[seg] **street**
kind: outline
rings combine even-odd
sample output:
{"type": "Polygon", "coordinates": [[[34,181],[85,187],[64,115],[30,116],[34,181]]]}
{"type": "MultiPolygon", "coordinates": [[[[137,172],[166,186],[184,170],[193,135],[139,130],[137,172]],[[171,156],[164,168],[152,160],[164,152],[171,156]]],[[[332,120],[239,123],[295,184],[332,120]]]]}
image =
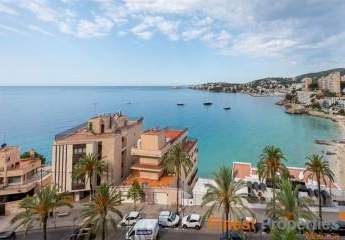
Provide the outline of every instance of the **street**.
{"type": "MultiPolygon", "coordinates": [[[[219,240],[219,235],[214,233],[212,234],[203,232],[184,230],[162,229],[160,231],[160,240],[219,240]]],[[[72,232],[73,228],[58,228],[56,229],[49,229],[47,235],[47,240],[67,240],[72,232]]],[[[110,240],[116,239],[123,240],[126,232],[125,230],[118,230],[116,231],[110,231],[110,235],[106,238],[110,240]]],[[[30,240],[38,240],[42,239],[42,232],[38,230],[34,230],[28,234],[27,239],[30,240]]],[[[17,240],[24,240],[24,236],[22,232],[17,234],[17,240]]],[[[265,239],[264,237],[260,238],[260,234],[255,236],[252,236],[248,239],[265,239]]]]}

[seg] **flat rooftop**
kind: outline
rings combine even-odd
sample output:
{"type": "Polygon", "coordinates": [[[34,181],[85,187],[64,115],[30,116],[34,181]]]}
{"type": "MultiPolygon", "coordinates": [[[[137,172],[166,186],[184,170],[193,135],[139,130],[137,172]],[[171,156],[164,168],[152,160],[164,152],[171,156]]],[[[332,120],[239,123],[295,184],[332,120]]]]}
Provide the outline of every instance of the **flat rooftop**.
{"type": "Polygon", "coordinates": [[[159,129],[161,128],[151,128],[153,129],[148,129],[142,134],[149,135],[155,135],[162,134],[170,141],[168,142],[173,142],[180,137],[189,130],[187,128],[183,129],[167,128],[159,129]]]}

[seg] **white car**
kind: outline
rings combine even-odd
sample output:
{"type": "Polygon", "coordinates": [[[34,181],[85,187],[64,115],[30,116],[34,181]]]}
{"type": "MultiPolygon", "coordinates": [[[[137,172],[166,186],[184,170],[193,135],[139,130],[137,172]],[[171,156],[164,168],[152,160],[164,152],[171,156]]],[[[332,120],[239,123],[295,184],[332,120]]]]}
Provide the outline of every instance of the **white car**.
{"type": "Polygon", "coordinates": [[[159,227],[157,219],[140,219],[135,225],[130,228],[126,234],[125,239],[128,240],[156,240],[158,239],[159,231],[159,227]]]}
{"type": "Polygon", "coordinates": [[[184,217],[183,216],[182,223],[182,227],[185,228],[193,228],[199,230],[201,227],[201,219],[200,215],[196,214],[191,214],[184,217]]]}
{"type": "Polygon", "coordinates": [[[141,216],[140,212],[136,211],[131,211],[130,213],[123,217],[124,218],[120,221],[119,225],[122,226],[131,226],[135,224],[140,218],[141,220],[141,216]]]}
{"type": "Polygon", "coordinates": [[[179,215],[173,212],[169,211],[161,211],[158,218],[158,222],[160,226],[165,227],[177,227],[179,224],[180,219],[179,215]]]}
{"type": "Polygon", "coordinates": [[[66,211],[60,211],[55,214],[59,217],[65,217],[70,215],[70,212],[66,211]]]}

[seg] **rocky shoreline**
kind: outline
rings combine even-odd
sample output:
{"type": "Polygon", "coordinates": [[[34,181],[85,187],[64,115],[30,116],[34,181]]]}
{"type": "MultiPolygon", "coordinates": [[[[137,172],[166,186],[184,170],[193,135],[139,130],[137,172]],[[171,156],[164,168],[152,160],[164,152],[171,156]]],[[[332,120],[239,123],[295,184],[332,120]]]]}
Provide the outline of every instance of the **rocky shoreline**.
{"type": "Polygon", "coordinates": [[[341,189],[345,189],[345,136],[345,116],[333,115],[327,114],[319,111],[307,109],[300,105],[296,104],[290,104],[283,101],[285,100],[279,100],[276,104],[285,108],[285,112],[289,114],[302,114],[331,120],[335,122],[341,133],[340,139],[316,139],[314,143],[322,145],[324,146],[323,154],[324,153],[326,159],[329,161],[331,168],[335,174],[335,181],[341,189]]]}

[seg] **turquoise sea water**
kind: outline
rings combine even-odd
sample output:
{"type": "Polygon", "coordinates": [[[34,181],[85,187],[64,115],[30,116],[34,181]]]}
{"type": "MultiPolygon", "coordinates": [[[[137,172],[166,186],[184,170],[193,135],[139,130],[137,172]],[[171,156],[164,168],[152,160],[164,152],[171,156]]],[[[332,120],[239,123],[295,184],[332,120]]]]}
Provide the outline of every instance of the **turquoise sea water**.
{"type": "Polygon", "coordinates": [[[21,146],[22,151],[32,147],[47,156],[50,161],[52,139],[54,135],[85,121],[89,117],[98,113],[121,111],[126,114],[133,117],[144,116],[144,127],[163,127],[167,126],[185,128],[189,128],[191,136],[199,139],[199,172],[201,176],[209,176],[212,171],[222,164],[230,164],[234,161],[243,161],[256,162],[264,146],[268,144],[274,144],[282,148],[288,160],[287,164],[293,166],[303,166],[306,154],[321,152],[321,147],[313,143],[315,139],[339,138],[340,133],[335,124],[331,121],[308,116],[300,116],[288,115],[278,106],[274,105],[277,97],[252,97],[241,94],[211,93],[186,89],[172,89],[168,87],[0,87],[0,143],[5,140],[8,144],[21,146]],[[210,107],[206,107],[201,104],[205,101],[211,101],[215,103],[210,107]],[[231,106],[231,110],[227,111],[222,110],[224,106],[231,106]],[[185,103],[184,107],[175,106],[179,102],[185,103]]]}

